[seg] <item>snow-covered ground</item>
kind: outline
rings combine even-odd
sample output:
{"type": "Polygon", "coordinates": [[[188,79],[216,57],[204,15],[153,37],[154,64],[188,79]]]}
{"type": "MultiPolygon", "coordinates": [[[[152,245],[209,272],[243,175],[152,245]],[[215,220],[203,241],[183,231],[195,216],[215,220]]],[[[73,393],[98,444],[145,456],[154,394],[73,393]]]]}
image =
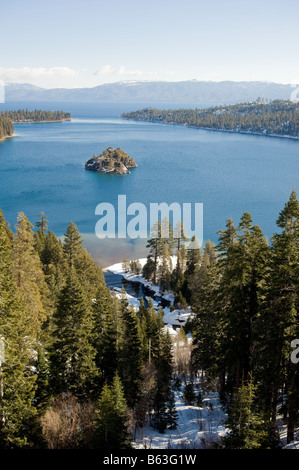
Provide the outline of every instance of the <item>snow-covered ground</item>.
{"type": "Polygon", "coordinates": [[[181,390],[175,392],[175,403],[178,414],[178,424],[176,429],[172,430],[167,430],[162,434],[149,425],[137,431],[133,446],[140,449],[144,448],[159,449],[191,449],[210,448],[213,443],[217,443],[226,432],[224,423],[226,416],[220,404],[217,393],[209,393],[203,396],[203,403],[201,407],[197,406],[186,405],[182,397],[183,393],[183,385],[181,390]]]}
{"type": "MultiPolygon", "coordinates": [[[[167,430],[162,434],[148,424],[143,428],[139,429],[136,434],[136,438],[133,443],[135,448],[140,448],[165,449],[169,448],[186,449],[196,449],[211,447],[212,442],[219,442],[221,436],[225,435],[226,431],[224,423],[226,418],[226,415],[221,406],[217,392],[211,392],[203,396],[203,404],[201,407],[197,406],[186,405],[182,397],[183,391],[175,391],[175,397],[176,407],[178,414],[178,427],[174,430],[167,430]]],[[[174,298],[173,293],[161,293],[159,287],[147,281],[140,275],[124,271],[121,263],[117,263],[106,268],[107,271],[120,275],[128,281],[140,283],[149,289],[152,293],[152,297],[145,297],[148,301],[152,299],[154,309],[159,310],[162,298],[173,304],[174,298]]],[[[163,308],[165,328],[174,339],[177,335],[179,330],[174,327],[183,326],[192,313],[191,308],[183,310],[174,309],[173,311],[168,307],[163,308]]],[[[287,432],[285,424],[281,423],[279,427],[279,432],[283,449],[299,449],[299,427],[295,435],[295,440],[288,444],[286,442],[286,436],[287,432]]],[[[124,293],[130,305],[137,311],[140,305],[140,301],[127,293],[124,293]]],[[[116,297],[121,298],[121,289],[113,287],[116,297]]],[[[138,260],[143,267],[146,262],[146,257],[138,260]]]]}
{"type": "Polygon", "coordinates": [[[124,297],[126,298],[129,304],[129,305],[133,307],[134,311],[138,311],[140,306],[140,301],[136,298],[135,297],[130,295],[127,293],[123,293],[120,288],[114,287],[113,290],[116,297],[120,300],[124,297]]]}
{"type": "MultiPolygon", "coordinates": [[[[138,275],[131,272],[124,271],[122,263],[117,263],[106,268],[105,271],[120,275],[126,280],[130,282],[137,282],[143,285],[152,292],[151,300],[152,299],[154,310],[159,310],[161,298],[171,303],[175,302],[173,293],[161,293],[159,286],[153,284],[145,279],[142,275],[138,275]]],[[[163,308],[164,314],[164,322],[169,325],[179,327],[184,325],[192,313],[191,308],[183,309],[175,309],[171,311],[170,307],[163,308]]],[[[125,293],[127,299],[134,309],[138,309],[139,305],[139,300],[125,293]]],[[[138,260],[143,268],[147,260],[145,257],[138,260]]],[[[120,289],[114,288],[116,294],[120,299],[120,289]]],[[[172,257],[172,264],[175,265],[176,257],[172,257]]],[[[149,296],[145,298],[149,301],[149,296]]]]}
{"type": "Polygon", "coordinates": [[[295,437],[294,441],[293,441],[288,444],[287,443],[287,425],[280,420],[278,420],[279,433],[283,449],[299,449],[299,429],[298,427],[295,433],[295,437]]]}

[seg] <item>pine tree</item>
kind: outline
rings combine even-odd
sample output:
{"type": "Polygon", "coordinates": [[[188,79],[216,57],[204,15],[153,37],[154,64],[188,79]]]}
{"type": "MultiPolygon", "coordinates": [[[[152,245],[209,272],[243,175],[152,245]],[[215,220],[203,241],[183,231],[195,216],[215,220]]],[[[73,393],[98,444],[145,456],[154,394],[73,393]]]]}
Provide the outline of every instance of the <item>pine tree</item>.
{"type": "Polygon", "coordinates": [[[118,375],[116,374],[110,387],[107,383],[105,383],[102,390],[98,405],[95,436],[95,448],[112,449],[127,449],[131,447],[130,438],[128,430],[128,413],[122,385],[118,375]]]}
{"type": "Polygon", "coordinates": [[[120,373],[128,406],[133,409],[140,397],[141,392],[142,374],[141,376],[142,364],[142,346],[138,328],[138,322],[136,314],[128,305],[127,301],[123,298],[121,309],[123,332],[121,351],[120,373]]]}
{"type": "Polygon", "coordinates": [[[219,265],[216,261],[214,255],[211,257],[208,251],[210,248],[206,243],[201,264],[195,271],[190,281],[191,287],[192,310],[194,311],[194,317],[191,322],[191,327],[194,333],[193,344],[192,359],[193,367],[198,370],[204,370],[207,381],[217,378],[222,382],[221,393],[224,385],[223,380],[226,374],[223,348],[222,350],[223,326],[220,315],[221,307],[219,303],[219,283],[220,279],[219,272],[219,265]]]}
{"type": "Polygon", "coordinates": [[[157,282],[157,275],[159,259],[162,253],[163,246],[164,242],[161,236],[161,222],[157,221],[151,229],[151,237],[148,241],[147,245],[146,245],[149,250],[149,254],[147,260],[147,262],[144,267],[144,274],[147,280],[151,280],[155,285],[157,282]]]}
{"type": "Polygon", "coordinates": [[[37,351],[38,357],[37,356],[36,375],[37,375],[36,382],[35,405],[38,410],[43,412],[47,407],[49,405],[51,396],[50,393],[50,377],[49,362],[44,349],[42,346],[39,346],[37,351]]]}
{"type": "Polygon", "coordinates": [[[184,275],[184,282],[181,289],[182,293],[188,304],[191,302],[192,279],[197,268],[198,269],[201,263],[201,253],[199,245],[196,239],[195,235],[192,236],[191,242],[187,249],[187,256],[186,269],[184,275]]]}
{"type": "Polygon", "coordinates": [[[58,295],[65,283],[68,271],[68,264],[63,249],[62,243],[51,230],[44,237],[44,241],[42,249],[39,253],[41,261],[43,265],[43,270],[45,274],[45,278],[50,290],[53,302],[55,302],[58,295]]]}
{"type": "Polygon", "coordinates": [[[31,430],[36,416],[36,410],[33,404],[35,389],[35,377],[30,368],[34,363],[32,355],[35,342],[32,333],[31,319],[23,302],[23,297],[19,293],[12,271],[12,263],[11,259],[12,249],[11,241],[3,215],[0,209],[0,324],[1,340],[4,344],[4,355],[0,367],[0,448],[7,448],[23,447],[31,443],[32,434],[31,430]]]}
{"type": "Polygon", "coordinates": [[[172,264],[170,255],[169,250],[166,244],[163,244],[160,262],[158,269],[159,285],[162,292],[166,291],[168,290],[170,286],[171,276],[172,264]]]}
{"type": "Polygon", "coordinates": [[[57,394],[69,391],[80,397],[86,397],[96,392],[95,387],[95,383],[97,376],[97,371],[95,363],[95,350],[92,344],[91,334],[93,327],[91,306],[87,300],[78,281],[74,268],[71,268],[69,275],[59,297],[56,311],[54,315],[54,340],[51,353],[51,380],[53,391],[57,394]]]}
{"type": "Polygon", "coordinates": [[[174,394],[170,389],[168,399],[166,403],[167,411],[167,428],[173,430],[177,428],[178,420],[178,413],[175,404],[175,396],[174,394]]]}
{"type": "Polygon", "coordinates": [[[106,286],[101,284],[97,292],[95,300],[93,304],[93,310],[94,324],[92,337],[94,338],[93,343],[96,353],[96,364],[101,373],[101,381],[111,384],[116,372],[118,368],[118,359],[119,361],[117,346],[117,329],[113,314],[113,304],[110,291],[106,286]]]}
{"type": "Polygon", "coordinates": [[[252,370],[253,328],[254,323],[259,313],[259,287],[263,280],[268,251],[268,247],[259,226],[251,226],[252,219],[249,213],[244,213],[236,230],[230,220],[228,221],[227,230],[220,233],[218,249],[222,276],[219,288],[219,301],[221,305],[221,316],[224,327],[222,349],[227,370],[227,393],[233,393],[234,388],[238,388],[244,376],[244,380],[252,370]]]}
{"type": "Polygon", "coordinates": [[[298,417],[299,401],[297,397],[299,381],[297,366],[290,361],[290,344],[293,338],[298,338],[299,330],[299,320],[298,316],[299,302],[299,284],[298,280],[299,264],[299,204],[294,189],[277,220],[277,224],[281,231],[273,236],[269,262],[267,266],[268,270],[267,282],[263,289],[264,299],[259,320],[256,326],[257,336],[259,341],[256,353],[256,359],[258,367],[258,376],[261,380],[260,393],[260,398],[263,404],[267,418],[272,420],[273,432],[275,431],[277,408],[280,390],[285,387],[286,392],[287,438],[288,442],[294,439],[294,430],[298,417]]]}
{"type": "Polygon", "coordinates": [[[65,253],[66,253],[68,260],[70,267],[77,255],[81,252],[83,244],[83,241],[81,236],[76,226],[73,222],[69,222],[71,223],[68,225],[64,240],[63,247],[65,253]]]}
{"type": "Polygon", "coordinates": [[[48,220],[44,213],[42,212],[38,215],[40,219],[40,220],[36,222],[36,225],[38,229],[38,232],[40,232],[44,234],[48,229],[48,220]]]}
{"type": "Polygon", "coordinates": [[[167,401],[169,396],[172,373],[172,342],[168,332],[165,334],[161,328],[159,336],[159,347],[158,354],[154,361],[157,372],[157,387],[154,402],[154,426],[159,432],[163,433],[166,429],[168,420],[167,411],[167,401]]]}
{"type": "Polygon", "coordinates": [[[257,387],[253,382],[252,377],[250,380],[240,386],[234,400],[229,409],[229,414],[226,424],[230,430],[228,435],[221,439],[225,448],[242,449],[248,449],[267,448],[267,429],[266,425],[263,421],[261,416],[255,408],[254,404],[255,400],[257,387]]]}
{"type": "Polygon", "coordinates": [[[34,237],[32,229],[32,225],[24,214],[20,213],[18,217],[18,222],[16,226],[17,231],[14,238],[12,258],[13,262],[13,273],[29,319],[31,319],[32,333],[38,341],[42,325],[47,320],[47,316],[52,313],[52,306],[49,297],[49,291],[46,284],[39,256],[34,247],[34,237]]]}
{"type": "Polygon", "coordinates": [[[69,266],[74,266],[79,280],[85,293],[91,301],[95,297],[99,284],[104,282],[104,277],[101,268],[97,266],[91,256],[83,246],[83,240],[75,224],[71,222],[68,227],[64,238],[63,248],[68,260],[69,266]]]}

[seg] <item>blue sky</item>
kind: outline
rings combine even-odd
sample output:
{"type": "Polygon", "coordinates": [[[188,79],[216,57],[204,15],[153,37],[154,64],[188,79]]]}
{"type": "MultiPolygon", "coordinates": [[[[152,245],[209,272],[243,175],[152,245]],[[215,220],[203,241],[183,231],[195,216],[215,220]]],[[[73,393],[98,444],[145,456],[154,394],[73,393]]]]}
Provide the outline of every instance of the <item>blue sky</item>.
{"type": "Polygon", "coordinates": [[[88,87],[110,82],[126,80],[162,80],[173,81],[197,79],[218,81],[225,80],[257,80],[299,84],[299,0],[253,0],[249,1],[223,0],[153,0],[149,1],[139,0],[15,0],[11,2],[0,1],[0,36],[2,45],[0,55],[0,80],[34,84],[45,88],[62,87],[88,87]]]}

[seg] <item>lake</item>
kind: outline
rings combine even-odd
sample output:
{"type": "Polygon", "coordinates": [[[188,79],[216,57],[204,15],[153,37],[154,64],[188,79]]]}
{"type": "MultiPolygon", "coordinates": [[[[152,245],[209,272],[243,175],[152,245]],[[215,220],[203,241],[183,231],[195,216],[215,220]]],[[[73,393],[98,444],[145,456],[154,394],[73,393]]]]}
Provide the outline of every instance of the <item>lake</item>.
{"type": "MultiPolygon", "coordinates": [[[[225,228],[226,219],[232,217],[236,225],[244,211],[252,213],[253,223],[258,224],[269,239],[276,230],[276,219],[288,198],[293,187],[298,190],[298,174],[299,142],[291,139],[245,135],[145,122],[128,121],[120,119],[121,113],[144,107],[149,104],[65,103],[8,103],[0,105],[0,110],[21,108],[36,109],[62,110],[72,113],[72,120],[59,123],[33,123],[15,124],[16,137],[0,143],[0,206],[13,229],[19,211],[23,211],[34,225],[38,219],[38,215],[42,210],[49,219],[49,228],[60,236],[64,234],[70,221],[75,222],[84,238],[86,246],[102,268],[126,258],[132,259],[146,256],[145,239],[111,239],[99,240],[95,235],[95,225],[99,218],[95,213],[96,206],[103,201],[117,206],[118,195],[126,195],[127,203],[139,202],[148,207],[150,203],[203,203],[204,222],[203,227],[204,240],[210,239],[217,243],[217,231],[225,228]],[[84,170],[85,161],[109,147],[120,147],[132,157],[139,166],[128,175],[106,175],[84,170]]],[[[166,109],[175,105],[155,105],[166,109]]]]}

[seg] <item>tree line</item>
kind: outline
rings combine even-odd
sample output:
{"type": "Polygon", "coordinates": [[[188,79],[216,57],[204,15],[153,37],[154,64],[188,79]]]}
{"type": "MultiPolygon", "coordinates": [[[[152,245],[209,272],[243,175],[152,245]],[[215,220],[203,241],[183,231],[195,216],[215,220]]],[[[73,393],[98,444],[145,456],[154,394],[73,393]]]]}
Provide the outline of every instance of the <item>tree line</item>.
{"type": "Polygon", "coordinates": [[[53,122],[71,119],[71,114],[63,111],[50,111],[36,110],[32,111],[20,109],[16,111],[6,111],[0,112],[0,140],[13,135],[14,131],[13,123],[30,122],[53,122]]]}
{"type": "Polygon", "coordinates": [[[161,110],[153,108],[145,108],[145,109],[123,114],[121,118],[185,125],[196,127],[223,130],[271,135],[284,135],[292,137],[299,137],[299,109],[298,104],[290,101],[278,100],[274,100],[269,103],[258,101],[225,106],[219,106],[203,109],[191,109],[161,110]]]}
{"type": "Polygon", "coordinates": [[[299,366],[291,360],[291,342],[299,336],[299,205],[294,189],[277,220],[278,232],[274,234],[269,245],[259,226],[253,225],[251,216],[248,212],[244,213],[237,227],[230,218],[224,230],[219,231],[219,241],[217,247],[206,246],[193,274],[190,287],[194,316],[188,325],[194,336],[193,364],[196,370],[202,370],[207,383],[213,384],[218,391],[222,402],[228,412],[228,427],[230,431],[223,441],[224,447],[241,448],[275,448],[279,443],[279,419],[286,423],[288,443],[294,440],[295,429],[299,424],[299,366]]]}
{"type": "MultiPolygon", "coordinates": [[[[149,252],[142,276],[160,286],[161,292],[171,290],[175,295],[175,306],[181,308],[191,305],[193,311],[185,327],[186,332],[191,332],[193,337],[192,374],[201,376],[203,389],[217,390],[223,407],[228,413],[227,427],[229,431],[219,446],[231,448],[274,448],[280,445],[279,420],[285,423],[287,432],[287,442],[294,440],[295,431],[299,424],[299,377],[298,364],[292,360],[292,341],[299,338],[299,203],[294,189],[277,220],[278,230],[269,243],[259,226],[253,224],[251,215],[245,211],[236,227],[232,219],[228,219],[224,230],[218,232],[218,245],[208,241],[201,251],[192,238],[192,247],[181,225],[181,231],[169,229],[168,236],[162,236],[163,228],[170,223],[165,219],[154,226],[148,244],[149,252]]],[[[140,272],[139,264],[125,262],[123,266],[140,272]]]]}
{"type": "Polygon", "coordinates": [[[33,122],[54,121],[61,121],[65,119],[70,119],[72,114],[62,111],[52,111],[38,110],[38,109],[31,111],[27,109],[20,109],[15,111],[10,110],[8,111],[4,111],[1,113],[2,117],[6,118],[14,123],[21,122],[33,122]]]}
{"type": "MultiPolygon", "coordinates": [[[[148,243],[149,253],[142,271],[144,277],[159,286],[163,292],[174,292],[174,308],[191,305],[192,313],[175,346],[164,326],[163,309],[155,310],[151,301],[146,308],[142,301],[137,311],[130,307],[124,294],[120,300],[106,287],[103,274],[84,247],[82,238],[75,224],[70,223],[62,240],[48,229],[47,217],[41,212],[35,229],[23,213],[19,213],[15,233],[11,230],[0,211],[0,341],[5,354],[0,356],[0,448],[36,447],[55,448],[130,448],[135,432],[149,424],[162,433],[178,424],[173,394],[183,376],[187,376],[183,396],[187,403],[201,405],[201,394],[194,396],[193,377],[200,377],[202,393],[209,390],[217,391],[227,415],[228,432],[217,446],[229,448],[276,448],[279,444],[279,421],[286,423],[288,443],[293,440],[299,421],[299,383],[298,364],[291,359],[291,342],[299,336],[298,300],[299,296],[299,204],[294,189],[277,219],[278,229],[269,243],[248,212],[243,214],[237,226],[228,218],[225,229],[219,231],[218,245],[208,241],[201,250],[193,236],[191,247],[182,225],[173,230],[168,219],[155,223],[148,243]],[[192,333],[193,343],[190,363],[190,350],[185,332],[192,333]],[[166,237],[162,227],[169,229],[166,237]]],[[[125,261],[124,267],[140,272],[140,263],[125,261]]]]}
{"type": "Polygon", "coordinates": [[[23,212],[18,215],[15,233],[11,230],[0,211],[0,337],[5,353],[0,365],[0,448],[36,447],[57,448],[130,448],[132,439],[132,432],[145,425],[146,420],[161,432],[175,424],[175,412],[173,402],[173,393],[170,386],[172,370],[172,350],[171,339],[164,329],[163,312],[156,313],[151,303],[146,308],[142,302],[137,312],[130,307],[124,295],[119,301],[106,286],[103,274],[84,247],[82,238],[75,224],[70,222],[62,241],[49,229],[46,216],[41,212],[35,229],[23,212]]]}
{"type": "Polygon", "coordinates": [[[12,122],[11,121],[9,118],[5,117],[0,113],[0,140],[1,140],[7,137],[12,136],[14,131],[12,122]]]}

